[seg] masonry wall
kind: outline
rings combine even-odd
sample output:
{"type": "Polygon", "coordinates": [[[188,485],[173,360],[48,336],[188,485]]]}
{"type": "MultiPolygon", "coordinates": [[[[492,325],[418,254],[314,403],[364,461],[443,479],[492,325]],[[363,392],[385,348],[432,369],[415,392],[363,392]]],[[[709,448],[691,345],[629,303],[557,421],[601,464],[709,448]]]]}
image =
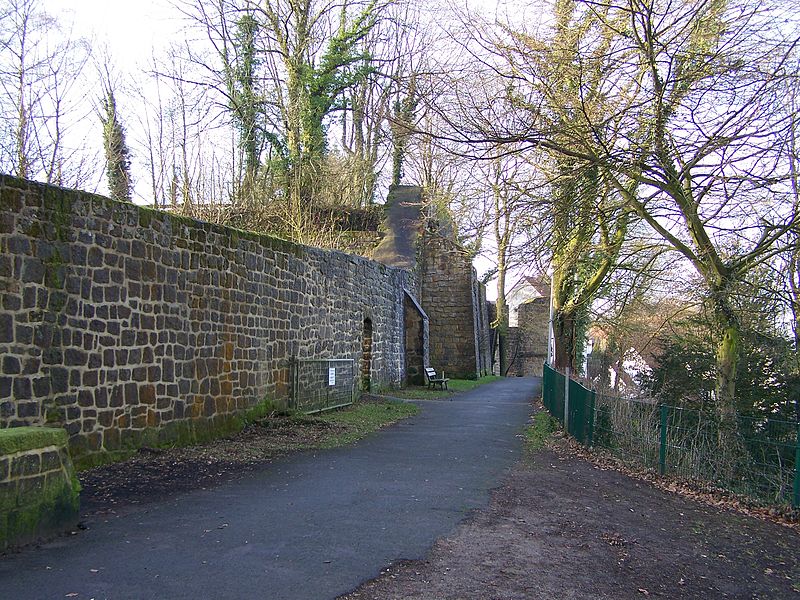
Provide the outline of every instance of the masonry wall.
{"type": "Polygon", "coordinates": [[[79,489],[67,447],[67,438],[65,430],[45,427],[19,427],[11,429],[0,430],[0,551],[67,530],[77,524],[79,504],[78,499],[79,489]]]}
{"type": "Polygon", "coordinates": [[[475,270],[472,270],[473,284],[473,298],[475,329],[476,334],[475,341],[477,355],[478,371],[479,376],[491,375],[491,335],[488,304],[486,298],[486,286],[478,281],[475,270]]]}
{"type": "Polygon", "coordinates": [[[73,451],[113,450],[137,444],[147,430],[167,431],[169,425],[224,425],[231,415],[265,398],[285,401],[289,394],[289,357],[348,358],[360,361],[364,318],[373,322],[372,387],[399,385],[404,375],[403,288],[414,286],[404,271],[338,252],[314,249],[271,238],[196,221],[97,196],[0,176],[0,427],[52,423],[66,428],[73,451]]]}
{"type": "Polygon", "coordinates": [[[429,318],[430,352],[430,364],[439,372],[444,371],[448,377],[473,378],[479,374],[481,368],[478,344],[480,333],[476,328],[479,318],[476,312],[477,296],[476,280],[470,258],[463,249],[449,239],[430,233],[425,235],[422,244],[422,262],[420,271],[421,303],[429,318]]]}
{"type": "Polygon", "coordinates": [[[428,342],[429,338],[429,322],[426,314],[413,297],[407,293],[404,298],[405,328],[405,346],[406,382],[415,385],[425,385],[424,367],[430,362],[428,342]]]}
{"type": "Polygon", "coordinates": [[[518,327],[509,327],[507,339],[507,355],[510,367],[508,372],[509,376],[541,376],[547,356],[548,328],[549,316],[549,298],[539,297],[520,305],[518,313],[518,327]]]}

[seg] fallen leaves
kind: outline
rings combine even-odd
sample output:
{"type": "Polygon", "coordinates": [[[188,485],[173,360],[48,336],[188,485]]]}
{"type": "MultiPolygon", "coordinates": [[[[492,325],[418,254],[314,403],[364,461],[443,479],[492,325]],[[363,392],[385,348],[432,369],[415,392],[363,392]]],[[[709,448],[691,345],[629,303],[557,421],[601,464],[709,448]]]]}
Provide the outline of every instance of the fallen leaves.
{"type": "Polygon", "coordinates": [[[626,546],[627,542],[620,534],[616,533],[610,533],[606,532],[600,536],[608,545],[613,546],[626,546]]]}
{"type": "Polygon", "coordinates": [[[800,509],[777,506],[768,507],[760,506],[747,499],[702,481],[690,480],[679,480],[666,476],[660,476],[654,471],[630,464],[599,449],[589,449],[559,432],[554,435],[554,443],[549,444],[552,450],[562,455],[571,455],[590,462],[593,466],[602,470],[614,470],[637,480],[647,482],[662,490],[685,497],[715,508],[734,511],[753,517],[774,522],[791,528],[800,533],[800,509]]]}

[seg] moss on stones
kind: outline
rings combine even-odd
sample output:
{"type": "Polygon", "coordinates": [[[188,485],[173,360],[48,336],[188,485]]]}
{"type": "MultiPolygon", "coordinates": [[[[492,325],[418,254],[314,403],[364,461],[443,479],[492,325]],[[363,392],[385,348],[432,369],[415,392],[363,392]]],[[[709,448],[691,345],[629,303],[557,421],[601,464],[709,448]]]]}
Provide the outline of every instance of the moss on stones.
{"type": "Polygon", "coordinates": [[[91,451],[83,437],[72,438],[70,448],[76,470],[81,471],[98,466],[124,460],[135,454],[139,447],[162,447],[185,446],[206,442],[221,437],[238,433],[248,424],[276,410],[281,410],[281,406],[269,401],[264,401],[241,413],[216,415],[213,419],[201,418],[169,422],[162,427],[151,427],[139,430],[126,430],[127,436],[120,448],[114,449],[103,448],[98,452],[91,451]]]}
{"type": "Polygon", "coordinates": [[[22,503],[18,502],[16,506],[4,512],[3,519],[0,520],[0,550],[34,541],[39,538],[54,535],[71,528],[77,523],[79,512],[79,487],[73,486],[71,478],[62,477],[58,479],[53,478],[51,483],[45,481],[33,500],[22,503]]]}
{"type": "Polygon", "coordinates": [[[0,430],[0,458],[11,465],[11,470],[6,472],[0,487],[0,550],[28,543],[42,537],[53,535],[71,528],[77,522],[79,511],[79,486],[70,460],[66,450],[67,434],[63,429],[40,427],[19,427],[0,430]],[[42,456],[49,457],[44,462],[42,456]],[[47,449],[54,447],[60,450],[47,449]]]}
{"type": "Polygon", "coordinates": [[[0,456],[33,450],[39,448],[50,446],[64,446],[67,442],[67,434],[65,430],[56,428],[42,427],[13,427],[15,428],[0,429],[0,456]]]}

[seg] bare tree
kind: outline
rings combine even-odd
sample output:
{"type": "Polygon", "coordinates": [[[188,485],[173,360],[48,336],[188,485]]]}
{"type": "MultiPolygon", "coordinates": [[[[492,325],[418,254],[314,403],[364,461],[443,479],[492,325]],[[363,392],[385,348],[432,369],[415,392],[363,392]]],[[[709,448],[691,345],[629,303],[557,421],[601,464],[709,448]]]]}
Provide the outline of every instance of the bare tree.
{"type": "Polygon", "coordinates": [[[42,10],[38,0],[7,0],[0,8],[0,44],[3,50],[0,60],[0,109],[6,124],[0,146],[2,168],[20,177],[40,179],[49,183],[77,186],[84,184],[92,174],[90,162],[83,151],[83,140],[76,140],[78,122],[89,114],[90,108],[83,100],[82,73],[89,57],[88,45],[84,41],[73,39],[70,31],[62,29],[56,21],[42,10]]]}
{"type": "MultiPolygon", "coordinates": [[[[786,88],[797,85],[796,54],[799,28],[785,10],[758,2],[626,0],[606,3],[570,2],[599,26],[590,46],[578,46],[575,65],[577,102],[568,108],[577,125],[572,127],[551,118],[561,84],[541,68],[541,61],[554,58],[535,36],[509,29],[505,42],[496,46],[494,70],[503,80],[502,93],[480,96],[473,90],[470,104],[483,110],[465,110],[450,118],[452,137],[495,145],[507,142],[545,149],[573,164],[576,169],[596,170],[606,188],[620,199],[621,209],[636,215],[693,266],[702,279],[717,335],[716,394],[723,431],[735,430],[735,379],[741,340],[739,323],[731,298],[732,290],[750,271],[785,247],[787,234],[797,223],[791,213],[788,165],[779,155],[781,144],[792,121],[785,102],[786,88]],[[595,70],[602,69],[604,85],[596,89],[586,83],[595,70]],[[605,35],[612,39],[605,52],[596,55],[605,35]]],[[[471,93],[462,86],[456,92],[471,93]]]]}

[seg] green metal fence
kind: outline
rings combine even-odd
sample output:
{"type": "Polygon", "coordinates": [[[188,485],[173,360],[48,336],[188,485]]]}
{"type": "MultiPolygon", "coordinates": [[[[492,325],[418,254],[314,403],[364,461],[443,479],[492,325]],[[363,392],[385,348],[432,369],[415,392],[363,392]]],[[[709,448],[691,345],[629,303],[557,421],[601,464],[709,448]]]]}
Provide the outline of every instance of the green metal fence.
{"type": "Polygon", "coordinates": [[[568,416],[565,429],[581,443],[606,449],[625,461],[638,464],[683,479],[701,482],[749,496],[766,503],[800,505],[800,425],[796,421],[740,415],[738,419],[738,440],[734,443],[721,443],[717,418],[714,413],[660,404],[649,398],[623,398],[597,393],[572,380],[567,385],[565,376],[545,365],[543,381],[543,400],[548,411],[564,425],[565,411],[568,416]]]}
{"type": "Polygon", "coordinates": [[[545,365],[543,373],[543,402],[548,410],[578,441],[587,445],[592,445],[594,420],[592,416],[595,410],[595,393],[585,388],[576,381],[569,379],[568,384],[565,376],[545,365]],[[565,425],[565,412],[567,416],[565,425]]]}

